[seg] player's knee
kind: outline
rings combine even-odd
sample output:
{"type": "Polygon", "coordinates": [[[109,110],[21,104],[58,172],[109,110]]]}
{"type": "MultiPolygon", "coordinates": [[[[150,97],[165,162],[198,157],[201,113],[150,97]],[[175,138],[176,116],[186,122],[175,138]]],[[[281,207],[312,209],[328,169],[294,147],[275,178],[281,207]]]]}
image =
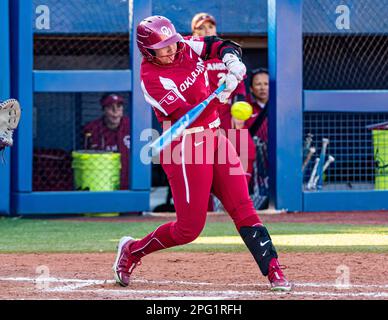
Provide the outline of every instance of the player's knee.
{"type": "Polygon", "coordinates": [[[181,245],[189,243],[197,239],[201,232],[203,228],[203,226],[195,226],[191,228],[177,228],[176,230],[175,237],[175,241],[176,241],[181,245]]]}
{"type": "Polygon", "coordinates": [[[262,220],[261,222],[260,218],[256,212],[253,213],[248,215],[241,216],[237,216],[236,220],[235,218],[234,221],[237,229],[240,233],[240,229],[245,226],[263,225],[262,220]]]}

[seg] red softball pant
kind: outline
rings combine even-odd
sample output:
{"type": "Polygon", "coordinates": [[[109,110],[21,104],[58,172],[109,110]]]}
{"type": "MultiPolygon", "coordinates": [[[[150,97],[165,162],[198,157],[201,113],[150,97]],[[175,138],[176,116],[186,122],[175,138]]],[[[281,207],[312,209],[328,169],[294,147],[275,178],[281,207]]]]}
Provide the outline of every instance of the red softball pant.
{"type": "Polygon", "coordinates": [[[185,134],[177,141],[173,141],[171,145],[161,153],[161,163],[170,183],[176,212],[176,221],[163,224],[144,238],[134,243],[131,249],[132,254],[137,255],[139,258],[154,251],[191,242],[197,238],[205,226],[209,196],[211,191],[220,200],[235,224],[237,230],[244,226],[252,226],[261,224],[248,192],[248,188],[245,174],[235,149],[229,140],[216,129],[209,129],[198,133],[185,134]]]}

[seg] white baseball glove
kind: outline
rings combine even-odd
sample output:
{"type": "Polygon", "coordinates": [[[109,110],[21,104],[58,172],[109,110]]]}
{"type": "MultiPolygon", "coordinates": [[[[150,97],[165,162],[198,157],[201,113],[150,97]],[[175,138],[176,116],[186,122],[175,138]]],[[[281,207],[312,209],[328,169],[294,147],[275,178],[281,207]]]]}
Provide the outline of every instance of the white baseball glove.
{"type": "Polygon", "coordinates": [[[18,101],[14,99],[10,99],[0,103],[0,150],[4,149],[5,147],[9,146],[9,147],[13,145],[13,140],[12,138],[13,132],[17,127],[19,123],[21,112],[20,106],[18,101]]]}

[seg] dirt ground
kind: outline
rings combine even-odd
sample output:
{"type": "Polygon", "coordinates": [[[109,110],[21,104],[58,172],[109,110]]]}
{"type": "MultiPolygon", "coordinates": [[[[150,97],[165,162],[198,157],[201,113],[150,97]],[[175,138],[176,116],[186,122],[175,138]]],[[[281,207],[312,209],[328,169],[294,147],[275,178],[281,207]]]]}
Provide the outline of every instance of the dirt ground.
{"type": "MultiPolygon", "coordinates": [[[[267,279],[261,275],[252,257],[248,252],[234,253],[205,253],[159,252],[142,258],[142,265],[135,270],[130,286],[124,289],[114,283],[111,267],[115,258],[115,253],[61,254],[0,254],[1,267],[0,272],[0,299],[83,299],[87,300],[102,299],[188,299],[269,300],[278,299],[308,300],[321,299],[349,300],[380,299],[388,300],[388,254],[366,253],[280,253],[280,263],[286,266],[285,273],[294,286],[293,292],[285,293],[274,293],[270,291],[267,279]]],[[[268,215],[261,216],[264,223],[274,222],[317,223],[382,224],[388,222],[388,212],[359,212],[355,213],[299,213],[268,215]]],[[[151,216],[90,217],[70,218],[79,221],[100,221],[129,222],[151,220],[172,220],[173,214],[160,214],[151,216]]],[[[209,221],[229,220],[228,216],[221,214],[209,214],[209,221]]]]}
{"type": "Polygon", "coordinates": [[[288,267],[284,271],[295,287],[291,293],[272,293],[266,278],[260,275],[254,261],[248,253],[182,253],[160,252],[144,257],[141,265],[135,270],[132,282],[128,288],[122,288],[114,283],[111,268],[115,257],[113,253],[77,254],[1,254],[0,289],[0,299],[65,299],[69,300],[82,299],[92,300],[97,299],[223,299],[250,300],[275,299],[358,299],[388,299],[388,254],[337,254],[293,253],[281,254],[280,262],[288,267]]]}

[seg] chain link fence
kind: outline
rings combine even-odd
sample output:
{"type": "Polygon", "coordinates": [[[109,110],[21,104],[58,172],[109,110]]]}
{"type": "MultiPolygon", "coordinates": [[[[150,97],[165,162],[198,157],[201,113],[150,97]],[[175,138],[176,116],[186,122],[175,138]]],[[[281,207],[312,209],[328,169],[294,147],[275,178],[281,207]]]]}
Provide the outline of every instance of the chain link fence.
{"type": "MultiPolygon", "coordinates": [[[[129,9],[132,1],[118,1],[114,0],[98,1],[76,0],[78,1],[65,1],[51,2],[50,7],[46,8],[50,18],[47,18],[47,30],[44,29],[44,25],[34,33],[34,70],[66,70],[75,69],[80,70],[95,69],[99,70],[106,69],[129,69],[129,30],[130,20],[129,9]]],[[[45,21],[43,16],[42,21],[45,21]]]]}
{"type": "MultiPolygon", "coordinates": [[[[329,165],[323,176],[323,190],[372,190],[376,189],[376,177],[382,174],[382,170],[388,163],[388,158],[384,158],[386,153],[388,154],[388,136],[380,136],[379,140],[373,140],[374,132],[368,126],[388,121],[388,113],[314,113],[310,112],[305,114],[304,119],[304,133],[305,141],[309,134],[312,135],[312,140],[311,147],[315,147],[316,151],[307,164],[304,173],[304,189],[312,191],[316,190],[316,185],[309,186],[310,178],[317,173],[313,174],[315,159],[319,158],[322,149],[323,139],[328,139],[328,143],[326,151],[325,163],[328,163],[330,155],[335,160],[329,165]]],[[[386,190],[388,187],[388,180],[384,182],[386,190]]],[[[305,150],[305,159],[309,150],[305,150]]]]}
{"type": "Polygon", "coordinates": [[[381,0],[377,1],[363,0],[353,1],[353,5],[345,6],[339,6],[338,1],[322,0],[303,0],[303,30],[304,34],[303,41],[304,88],[312,90],[377,89],[388,89],[388,24],[387,19],[384,15],[388,6],[388,0],[381,0]]]}
{"type": "MultiPolygon", "coordinates": [[[[119,146],[124,145],[129,147],[129,121],[121,130],[128,131],[110,134],[114,141],[107,141],[100,146],[91,147],[83,129],[88,123],[102,118],[103,112],[100,102],[103,92],[75,92],[73,93],[38,93],[34,94],[33,139],[34,146],[33,167],[33,191],[60,191],[83,190],[99,191],[128,188],[128,164],[129,150],[119,146]],[[115,141],[122,137],[126,141],[115,141]]],[[[37,15],[34,36],[34,70],[111,70],[130,69],[130,30],[132,1],[124,0],[108,0],[100,1],[79,0],[51,2],[47,5],[43,3],[36,4],[35,12],[37,15]]],[[[121,92],[124,99],[124,115],[130,115],[129,106],[130,94],[121,92]]],[[[99,130],[101,121],[93,127],[99,130]]],[[[105,137],[105,132],[97,132],[101,137],[105,137]]]]}
{"type": "MultiPolygon", "coordinates": [[[[367,0],[340,3],[330,0],[304,0],[303,15],[303,73],[304,89],[311,90],[379,90],[388,89],[388,21],[384,15],[388,6],[388,0],[375,1],[367,0]]],[[[305,190],[314,191],[321,189],[326,190],[365,190],[388,189],[388,182],[381,177],[383,173],[385,149],[388,153],[388,141],[382,136],[376,141],[376,131],[366,128],[374,124],[388,121],[388,113],[378,113],[360,112],[354,113],[304,112],[304,145],[303,159],[305,166],[303,173],[305,190]],[[317,164],[316,168],[326,163],[327,169],[320,178],[318,170],[314,170],[314,165],[319,159],[324,139],[328,143],[324,163],[317,164]],[[314,146],[315,152],[307,163],[309,152],[314,146]],[[312,139],[311,145],[308,144],[309,134],[312,139]]]]}

